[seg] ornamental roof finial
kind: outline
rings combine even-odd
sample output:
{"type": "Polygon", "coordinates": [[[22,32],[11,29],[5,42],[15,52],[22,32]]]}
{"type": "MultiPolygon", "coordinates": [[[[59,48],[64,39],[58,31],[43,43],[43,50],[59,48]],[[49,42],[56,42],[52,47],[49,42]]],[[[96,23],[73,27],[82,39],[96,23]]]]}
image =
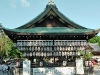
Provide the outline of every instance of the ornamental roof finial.
{"type": "Polygon", "coordinates": [[[53,0],[49,0],[52,1],[53,3],[53,0]]]}
{"type": "Polygon", "coordinates": [[[53,1],[54,0],[50,0],[48,4],[51,5],[55,5],[53,1]]]}

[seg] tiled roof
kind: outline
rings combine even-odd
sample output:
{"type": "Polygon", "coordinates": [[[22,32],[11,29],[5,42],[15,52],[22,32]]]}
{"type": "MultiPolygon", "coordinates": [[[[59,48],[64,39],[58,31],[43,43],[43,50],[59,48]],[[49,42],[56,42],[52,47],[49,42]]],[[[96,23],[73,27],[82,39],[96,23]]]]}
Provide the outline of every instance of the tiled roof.
{"type": "MultiPolygon", "coordinates": [[[[47,5],[44,11],[42,12],[36,17],[25,24],[17,28],[17,29],[21,29],[26,28],[32,25],[33,25],[34,28],[34,24],[40,20],[46,15],[48,14],[46,13],[49,13],[52,9],[53,12],[57,14],[57,16],[58,16],[66,22],[70,24],[74,27],[84,29],[88,29],[84,27],[79,25],[72,21],[63,14],[58,10],[55,4],[54,5],[50,4],[47,4],[47,5]]],[[[52,13],[51,14],[52,16],[52,13]]]]}
{"type": "Polygon", "coordinates": [[[88,44],[92,49],[93,52],[100,52],[100,46],[99,48],[98,43],[88,43],[88,44]]]}
{"type": "Polygon", "coordinates": [[[10,31],[15,32],[28,33],[81,33],[90,32],[94,32],[94,29],[72,29],[65,27],[50,27],[52,28],[48,27],[35,27],[31,29],[7,29],[10,31]]]}

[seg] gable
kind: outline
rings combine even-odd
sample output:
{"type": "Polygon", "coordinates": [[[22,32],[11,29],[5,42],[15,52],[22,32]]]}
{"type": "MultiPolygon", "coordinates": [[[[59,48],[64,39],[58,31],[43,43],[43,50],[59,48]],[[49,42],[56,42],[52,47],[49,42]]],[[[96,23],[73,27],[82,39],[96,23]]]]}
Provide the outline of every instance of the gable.
{"type": "Polygon", "coordinates": [[[57,8],[56,5],[52,4],[48,4],[46,7],[46,9],[35,18],[27,23],[15,29],[25,29],[37,27],[67,27],[73,29],[73,28],[78,29],[88,29],[75,23],[62,14],[57,8]]]}
{"type": "Polygon", "coordinates": [[[32,25],[27,28],[40,27],[64,27],[71,28],[75,28],[75,27],[71,25],[66,22],[61,18],[51,9],[47,14],[33,25],[32,25]]]}

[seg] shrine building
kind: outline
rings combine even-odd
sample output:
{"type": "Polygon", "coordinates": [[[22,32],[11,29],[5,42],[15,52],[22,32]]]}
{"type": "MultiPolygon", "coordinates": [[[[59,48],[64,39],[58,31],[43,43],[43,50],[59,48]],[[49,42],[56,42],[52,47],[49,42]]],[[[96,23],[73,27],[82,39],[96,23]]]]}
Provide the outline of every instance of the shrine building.
{"type": "Polygon", "coordinates": [[[69,62],[75,62],[75,58],[79,57],[80,56],[80,52],[79,54],[78,50],[83,50],[81,51],[85,52],[85,48],[88,40],[90,39],[99,33],[100,30],[90,29],[77,24],[72,21],[61,13],[58,9],[53,1],[50,1],[46,6],[45,10],[38,15],[38,16],[31,20],[27,23],[21,26],[14,29],[3,28],[4,31],[8,36],[14,43],[20,52],[21,51],[23,53],[24,57],[28,58],[31,62],[31,63],[35,63],[35,61],[39,67],[39,65],[38,63],[41,61],[43,61],[44,66],[61,66],[63,65],[63,61],[69,62]]]}

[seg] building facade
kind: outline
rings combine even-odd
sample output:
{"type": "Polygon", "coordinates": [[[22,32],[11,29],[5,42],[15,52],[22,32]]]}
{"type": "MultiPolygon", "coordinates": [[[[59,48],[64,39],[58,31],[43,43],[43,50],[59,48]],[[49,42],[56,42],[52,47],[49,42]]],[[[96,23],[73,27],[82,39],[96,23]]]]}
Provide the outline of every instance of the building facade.
{"type": "Polygon", "coordinates": [[[31,59],[31,63],[43,61],[46,66],[52,65],[53,66],[61,66],[63,63],[63,61],[72,62],[72,61],[75,62],[75,58],[79,56],[80,56],[78,50],[82,50],[84,52],[86,46],[87,40],[88,40],[98,34],[99,30],[91,29],[89,29],[85,27],[79,25],[73,22],[61,13],[58,9],[54,3],[55,2],[50,1],[46,6],[45,10],[32,20],[22,26],[18,27],[19,28],[11,29],[3,28],[4,31],[8,36],[14,43],[19,50],[23,53],[25,57],[29,58],[30,61],[31,59]]]}

